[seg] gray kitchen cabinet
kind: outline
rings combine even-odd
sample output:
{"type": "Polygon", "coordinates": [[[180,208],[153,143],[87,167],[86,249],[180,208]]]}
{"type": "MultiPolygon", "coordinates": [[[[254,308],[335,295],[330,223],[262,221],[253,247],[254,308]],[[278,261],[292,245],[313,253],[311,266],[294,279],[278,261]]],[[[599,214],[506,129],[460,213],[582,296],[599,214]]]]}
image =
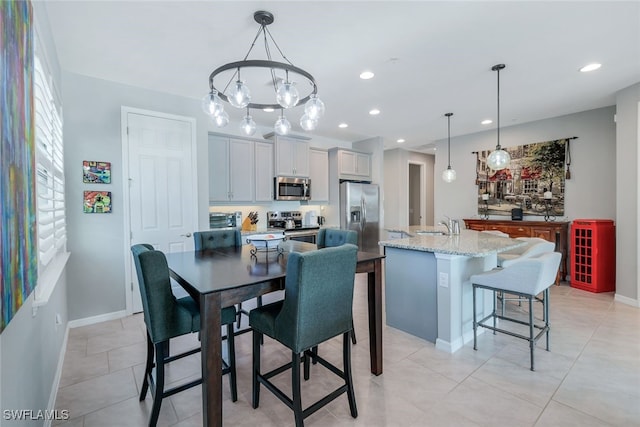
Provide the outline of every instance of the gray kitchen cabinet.
{"type": "Polygon", "coordinates": [[[275,136],[275,175],[280,176],[309,177],[309,141],[291,137],[275,136]]]}
{"type": "Polygon", "coordinates": [[[309,151],[309,176],[311,180],[311,201],[316,202],[328,202],[329,198],[329,168],[328,151],[312,148],[309,151]]]}
{"type": "Polygon", "coordinates": [[[223,202],[227,203],[250,202],[254,201],[254,142],[249,140],[234,139],[216,135],[209,135],[209,193],[211,202],[223,202]]]}
{"type": "Polygon", "coordinates": [[[365,153],[344,149],[332,149],[330,152],[330,160],[337,163],[336,164],[338,175],[338,179],[354,180],[367,181],[371,181],[371,156],[369,153],[365,153]]]}
{"type": "Polygon", "coordinates": [[[255,202],[271,202],[274,198],[274,147],[272,142],[255,142],[255,202]]]}

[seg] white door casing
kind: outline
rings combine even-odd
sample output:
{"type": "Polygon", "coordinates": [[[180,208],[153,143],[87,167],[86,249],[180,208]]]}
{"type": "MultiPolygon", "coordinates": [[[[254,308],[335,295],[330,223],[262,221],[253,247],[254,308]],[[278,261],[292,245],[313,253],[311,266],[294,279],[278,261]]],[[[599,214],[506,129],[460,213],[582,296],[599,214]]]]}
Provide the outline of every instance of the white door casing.
{"type": "MultiPolygon", "coordinates": [[[[127,314],[142,311],[142,307],[135,269],[130,249],[132,244],[147,243],[166,253],[189,250],[194,248],[192,233],[197,229],[197,189],[195,119],[191,118],[160,113],[126,107],[122,107],[122,129],[123,163],[124,185],[125,231],[125,247],[126,301],[127,314]]],[[[185,295],[184,291],[174,283],[174,294],[185,295]]]]}

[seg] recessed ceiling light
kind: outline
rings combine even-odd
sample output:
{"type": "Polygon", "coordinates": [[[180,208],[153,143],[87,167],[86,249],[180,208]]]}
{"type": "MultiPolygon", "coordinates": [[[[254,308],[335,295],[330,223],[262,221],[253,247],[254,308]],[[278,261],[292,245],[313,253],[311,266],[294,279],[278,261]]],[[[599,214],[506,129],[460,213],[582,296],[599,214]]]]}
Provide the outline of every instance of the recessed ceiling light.
{"type": "Polygon", "coordinates": [[[376,115],[380,114],[380,110],[378,109],[373,109],[369,111],[369,114],[372,115],[376,115]]]}
{"type": "Polygon", "coordinates": [[[340,128],[347,128],[348,126],[348,124],[346,123],[341,123],[337,126],[340,128]]]}
{"type": "Polygon", "coordinates": [[[370,71],[365,71],[361,73],[359,77],[364,80],[366,80],[370,79],[374,77],[374,73],[370,71]]]}
{"type": "Polygon", "coordinates": [[[492,123],[493,121],[491,119],[488,119],[484,120],[480,123],[483,125],[487,125],[492,123]]]}
{"type": "Polygon", "coordinates": [[[586,65],[578,70],[581,72],[588,72],[596,70],[600,68],[601,66],[601,64],[597,63],[593,63],[586,65]]]}
{"type": "Polygon", "coordinates": [[[398,143],[400,144],[405,142],[405,139],[401,139],[403,138],[399,139],[398,138],[397,143],[398,143]]]}
{"type": "Polygon", "coordinates": [[[273,112],[274,110],[274,108],[266,107],[268,108],[264,108],[263,111],[266,112],[273,112]]]}

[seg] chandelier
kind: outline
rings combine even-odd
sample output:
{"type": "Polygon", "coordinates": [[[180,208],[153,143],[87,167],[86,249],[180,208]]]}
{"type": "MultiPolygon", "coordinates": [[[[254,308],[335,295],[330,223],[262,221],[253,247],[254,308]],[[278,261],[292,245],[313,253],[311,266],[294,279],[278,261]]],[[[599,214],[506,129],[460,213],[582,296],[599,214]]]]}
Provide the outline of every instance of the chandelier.
{"type": "Polygon", "coordinates": [[[260,27],[247,53],[241,61],[233,62],[218,67],[209,75],[209,85],[210,91],[202,100],[203,109],[213,120],[217,127],[225,127],[229,122],[229,116],[224,109],[223,101],[238,109],[246,109],[246,114],[240,124],[241,132],[249,137],[256,132],[256,124],[251,115],[251,109],[261,109],[268,112],[280,110],[279,116],[274,125],[275,132],[279,135],[287,135],[292,127],[285,115],[285,110],[304,104],[304,112],[299,121],[301,128],[306,131],[314,130],[325,111],[324,103],[317,97],[317,85],[312,75],[306,71],[293,65],[283,53],[267,27],[274,22],[274,15],[266,11],[256,11],[253,17],[260,27]],[[261,35],[267,59],[247,59],[261,35]],[[272,44],[285,62],[272,61],[272,44]]]}
{"type": "Polygon", "coordinates": [[[509,153],[501,148],[500,141],[500,70],[505,68],[505,64],[497,64],[492,67],[492,71],[497,71],[497,143],[496,150],[491,152],[487,159],[487,165],[494,170],[500,170],[509,167],[511,159],[509,153]]]}

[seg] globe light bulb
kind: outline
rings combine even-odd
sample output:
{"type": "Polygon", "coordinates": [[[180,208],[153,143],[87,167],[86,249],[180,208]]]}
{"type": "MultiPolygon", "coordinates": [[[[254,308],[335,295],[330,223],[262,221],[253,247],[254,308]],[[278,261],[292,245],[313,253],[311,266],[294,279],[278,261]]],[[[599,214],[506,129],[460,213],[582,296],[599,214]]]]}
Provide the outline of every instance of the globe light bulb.
{"type": "Polygon", "coordinates": [[[213,118],[213,120],[217,127],[225,127],[229,122],[229,116],[227,112],[223,111],[217,115],[213,118]]]}
{"type": "Polygon", "coordinates": [[[251,96],[249,88],[242,81],[237,80],[231,90],[228,97],[229,103],[233,106],[237,108],[244,108],[249,104],[251,100],[251,96]]]}
{"type": "Polygon", "coordinates": [[[296,106],[299,100],[299,92],[295,87],[293,83],[288,82],[284,82],[279,85],[276,92],[277,102],[284,108],[290,108],[296,106]]]}
{"type": "Polygon", "coordinates": [[[317,120],[323,116],[325,111],[325,106],[323,102],[318,98],[316,94],[312,94],[310,98],[305,104],[305,112],[309,117],[309,118],[317,120]]]}
{"type": "Polygon", "coordinates": [[[491,152],[487,159],[487,165],[493,170],[499,170],[507,168],[509,166],[511,159],[509,153],[506,151],[501,149],[497,149],[491,152]]]}
{"type": "Polygon", "coordinates": [[[456,180],[456,174],[455,170],[454,170],[449,167],[447,169],[443,171],[442,175],[442,179],[447,183],[450,183],[456,180]]]}
{"type": "Polygon", "coordinates": [[[255,132],[256,130],[256,124],[255,122],[250,115],[246,115],[243,119],[240,125],[241,129],[244,134],[248,136],[252,136],[255,132]]]}
{"type": "Polygon", "coordinates": [[[276,122],[274,126],[274,128],[275,132],[279,135],[283,135],[283,136],[288,134],[291,128],[291,125],[289,121],[282,115],[276,122]]]}
{"type": "Polygon", "coordinates": [[[215,117],[223,111],[223,105],[217,91],[212,90],[202,98],[202,108],[204,112],[212,117],[215,117]]]}
{"type": "Polygon", "coordinates": [[[302,129],[306,131],[310,131],[314,130],[317,126],[318,121],[314,119],[310,118],[308,114],[304,114],[301,118],[300,121],[300,125],[302,129]]]}

